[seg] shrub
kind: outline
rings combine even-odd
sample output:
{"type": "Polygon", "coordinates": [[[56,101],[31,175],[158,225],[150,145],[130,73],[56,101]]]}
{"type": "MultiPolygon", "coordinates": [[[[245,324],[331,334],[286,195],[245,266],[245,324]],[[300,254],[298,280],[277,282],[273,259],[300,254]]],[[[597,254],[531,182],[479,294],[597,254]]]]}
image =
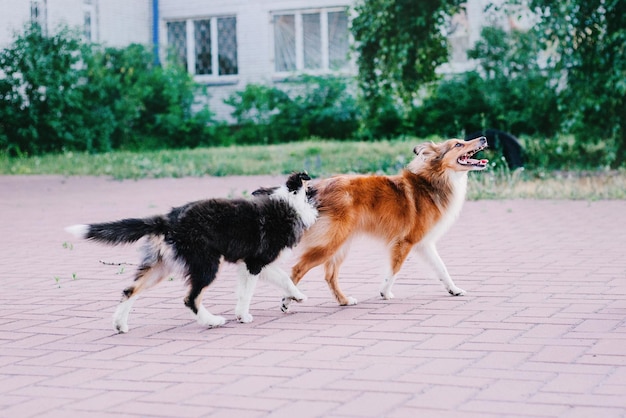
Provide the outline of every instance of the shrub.
{"type": "Polygon", "coordinates": [[[239,144],[267,144],[287,141],[295,136],[296,140],[300,135],[297,131],[297,122],[289,123],[289,116],[294,104],[286,93],[274,87],[258,84],[248,84],[244,90],[235,92],[223,101],[234,108],[232,115],[237,124],[232,128],[233,142],[239,144]]]}
{"type": "Polygon", "coordinates": [[[64,29],[51,36],[44,36],[39,25],[30,25],[25,30],[24,34],[18,37],[12,45],[0,52],[0,71],[3,75],[0,84],[0,145],[11,154],[31,153],[35,154],[59,150],[64,147],[73,148],[81,148],[95,133],[85,122],[85,114],[81,92],[81,86],[84,82],[84,68],[80,65],[83,45],[79,41],[76,33],[64,29]]]}
{"type": "Polygon", "coordinates": [[[232,131],[234,142],[240,144],[263,143],[276,143],[301,140],[314,136],[322,138],[345,139],[353,137],[359,126],[359,115],[356,100],[349,90],[349,84],[345,79],[337,77],[316,77],[306,76],[285,85],[285,89],[257,84],[249,84],[242,90],[234,93],[223,102],[233,107],[232,116],[237,121],[232,131]]]}
{"type": "Polygon", "coordinates": [[[184,69],[171,65],[160,67],[153,64],[152,54],[142,45],[133,45],[120,49],[99,47],[82,43],[77,34],[64,27],[51,36],[44,36],[38,25],[31,25],[6,49],[0,52],[0,71],[4,76],[0,81],[0,147],[12,155],[25,153],[36,154],[66,150],[106,151],[119,148],[142,149],[189,147],[212,144],[214,137],[214,123],[211,112],[205,107],[192,113],[193,99],[202,97],[191,77],[184,69]]]}
{"type": "Polygon", "coordinates": [[[347,139],[353,137],[359,126],[359,113],[355,96],[349,92],[349,85],[346,79],[339,77],[316,77],[309,76],[301,78],[304,85],[304,92],[295,98],[296,107],[301,116],[302,133],[307,137],[315,136],[316,137],[338,139],[347,139]]]}
{"type": "Polygon", "coordinates": [[[489,119],[493,119],[493,111],[488,102],[485,92],[486,83],[477,72],[469,72],[453,76],[438,83],[431,95],[425,99],[421,105],[412,109],[408,117],[415,135],[425,137],[432,135],[439,135],[445,137],[463,137],[467,133],[479,130],[492,123],[489,119]]]}
{"type": "Polygon", "coordinates": [[[143,45],[133,44],[125,48],[93,48],[88,57],[89,79],[84,95],[86,103],[93,106],[92,115],[104,115],[109,124],[104,130],[109,134],[108,140],[101,141],[108,148],[144,149],[193,147],[211,143],[213,118],[211,113],[205,108],[198,112],[191,112],[195,97],[202,97],[191,77],[184,69],[175,65],[158,66],[154,64],[151,52],[143,45]]]}

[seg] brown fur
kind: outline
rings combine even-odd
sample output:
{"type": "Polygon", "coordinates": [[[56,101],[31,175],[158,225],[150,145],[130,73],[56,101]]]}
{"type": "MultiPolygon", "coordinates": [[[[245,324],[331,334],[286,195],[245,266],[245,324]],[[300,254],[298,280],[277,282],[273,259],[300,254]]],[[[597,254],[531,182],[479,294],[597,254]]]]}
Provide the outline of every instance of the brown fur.
{"type": "Polygon", "coordinates": [[[450,140],[438,144],[428,143],[418,145],[414,150],[416,157],[400,174],[392,176],[370,175],[344,175],[325,179],[316,184],[319,216],[318,221],[305,234],[300,244],[301,249],[299,260],[292,270],[292,280],[296,285],[309,270],[318,265],[324,264],[326,281],[340,305],[353,305],[357,301],[345,295],[340,288],[338,280],[339,269],[347,253],[351,239],[357,234],[364,233],[383,240],[389,250],[390,263],[388,276],[384,278],[380,296],[386,299],[392,298],[391,287],[396,276],[411,249],[417,245],[421,252],[432,265],[449,293],[458,296],[465,292],[455,286],[437,253],[434,244],[457,217],[465,196],[467,172],[471,170],[483,170],[486,166],[487,160],[459,159],[463,155],[470,156],[487,146],[484,136],[472,141],[450,140]]]}

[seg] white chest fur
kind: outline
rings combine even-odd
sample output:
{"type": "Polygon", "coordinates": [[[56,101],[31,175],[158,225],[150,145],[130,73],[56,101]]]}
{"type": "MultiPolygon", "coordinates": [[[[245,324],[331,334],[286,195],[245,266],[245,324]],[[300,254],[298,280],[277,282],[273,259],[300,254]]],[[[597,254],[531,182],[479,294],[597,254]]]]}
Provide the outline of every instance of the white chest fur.
{"type": "Polygon", "coordinates": [[[467,172],[454,172],[449,173],[452,183],[452,194],[449,202],[446,208],[442,208],[442,216],[424,237],[421,241],[421,243],[434,243],[446,233],[456,220],[459,215],[466,197],[467,185],[467,172]]]}

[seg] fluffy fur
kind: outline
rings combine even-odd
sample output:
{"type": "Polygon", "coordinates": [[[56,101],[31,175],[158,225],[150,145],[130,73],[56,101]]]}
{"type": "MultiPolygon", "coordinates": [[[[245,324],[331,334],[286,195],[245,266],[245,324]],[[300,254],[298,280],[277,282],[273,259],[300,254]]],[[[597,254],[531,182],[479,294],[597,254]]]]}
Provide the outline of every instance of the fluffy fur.
{"type": "Polygon", "coordinates": [[[192,310],[201,325],[212,327],[223,325],[226,321],[223,317],[212,315],[202,304],[203,291],[215,279],[221,259],[234,263],[239,263],[238,300],[235,313],[239,322],[249,322],[253,319],[249,312],[250,302],[258,276],[268,280],[282,289],[287,299],[301,301],[307,298],[293,284],[288,275],[273,264],[282,251],[297,244],[305,230],[315,222],[318,213],[306,194],[309,177],[306,173],[297,173],[290,176],[285,185],[261,196],[250,199],[213,199],[194,202],[173,209],[167,214],[140,219],[132,218],[112,222],[73,226],[66,229],[78,237],[113,245],[136,242],[143,237],[147,237],[143,252],[143,260],[136,273],[134,284],[123,291],[122,301],[117,307],[113,320],[114,328],[120,332],[128,332],[128,318],[132,305],[141,291],[152,287],[171,275],[179,275],[186,278],[190,288],[184,304],[192,310]]]}
{"type": "MultiPolygon", "coordinates": [[[[488,161],[472,159],[472,155],[488,146],[486,139],[482,137],[471,141],[453,139],[440,143],[424,143],[414,148],[415,158],[401,174],[393,176],[367,175],[343,175],[322,180],[314,186],[319,214],[316,224],[305,233],[299,247],[301,255],[292,270],[292,281],[297,285],[306,273],[314,267],[323,264],[325,269],[325,278],[333,294],[340,305],[353,305],[357,303],[356,299],[346,296],[340,288],[338,279],[339,269],[349,249],[351,240],[358,234],[367,234],[384,241],[389,252],[389,264],[380,289],[381,296],[385,299],[393,298],[391,290],[397,274],[411,249],[415,247],[434,269],[437,276],[451,295],[464,295],[464,291],[455,285],[437,251],[434,244],[449,228],[457,218],[465,198],[468,171],[485,169],[488,161]]],[[[281,309],[286,310],[290,302],[286,299],[281,309]]]]}

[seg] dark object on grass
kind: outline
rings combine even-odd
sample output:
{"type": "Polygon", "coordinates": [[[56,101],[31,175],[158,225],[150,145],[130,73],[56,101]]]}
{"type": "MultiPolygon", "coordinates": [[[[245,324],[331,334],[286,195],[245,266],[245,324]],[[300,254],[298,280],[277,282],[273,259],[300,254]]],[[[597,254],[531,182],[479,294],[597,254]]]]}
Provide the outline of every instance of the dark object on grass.
{"type": "Polygon", "coordinates": [[[466,135],[465,139],[468,140],[483,136],[487,137],[488,147],[492,149],[501,149],[509,168],[512,170],[523,167],[523,149],[517,138],[511,134],[497,129],[486,129],[486,130],[474,132],[466,135]]]}

